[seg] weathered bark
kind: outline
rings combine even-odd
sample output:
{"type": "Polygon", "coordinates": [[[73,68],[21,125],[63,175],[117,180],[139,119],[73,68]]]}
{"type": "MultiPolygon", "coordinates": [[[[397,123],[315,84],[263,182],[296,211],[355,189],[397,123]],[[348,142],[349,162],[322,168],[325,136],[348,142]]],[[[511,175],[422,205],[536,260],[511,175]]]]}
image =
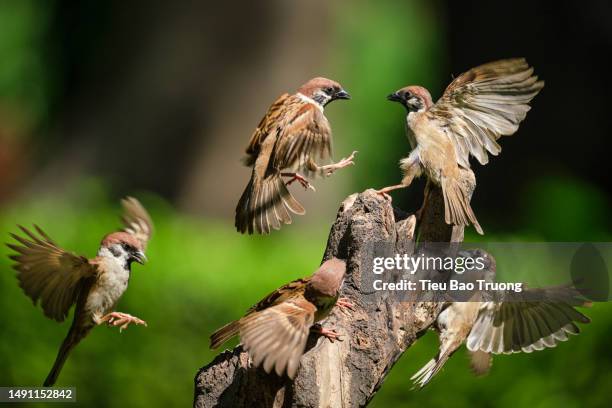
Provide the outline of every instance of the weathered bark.
{"type": "Polygon", "coordinates": [[[212,362],[200,370],[195,379],[195,407],[351,407],[364,406],[373,398],[389,371],[405,350],[434,322],[442,307],[442,303],[402,301],[388,291],[373,291],[372,284],[372,257],[406,253],[413,254],[416,233],[420,234],[420,241],[437,242],[457,241],[463,237],[463,228],[452,228],[444,223],[444,205],[439,188],[431,186],[428,192],[427,204],[422,214],[422,221],[416,229],[416,218],[394,208],[390,202],[372,190],[349,196],[342,204],[330,232],[323,260],[335,256],[347,260],[348,269],[341,295],[349,299],[356,307],[350,314],[336,307],[329,318],[322,322],[323,327],[336,329],[343,337],[343,341],[332,343],[324,338],[311,335],[297,375],[294,381],[265,372],[250,365],[248,354],[239,347],[221,354],[212,362]]]}

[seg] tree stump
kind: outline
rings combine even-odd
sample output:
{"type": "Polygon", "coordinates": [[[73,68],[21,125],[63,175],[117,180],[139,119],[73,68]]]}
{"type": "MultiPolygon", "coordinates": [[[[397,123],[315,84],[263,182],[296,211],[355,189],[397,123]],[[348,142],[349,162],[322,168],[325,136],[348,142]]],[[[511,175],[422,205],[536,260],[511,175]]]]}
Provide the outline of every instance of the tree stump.
{"type": "Polygon", "coordinates": [[[322,325],[327,328],[335,328],[344,340],[331,343],[328,339],[311,334],[296,377],[293,381],[285,377],[265,373],[263,369],[251,366],[248,354],[239,346],[233,350],[221,353],[211,363],[200,369],[195,378],[194,407],[364,407],[373,397],[395,363],[423,332],[434,323],[443,306],[442,302],[415,302],[408,299],[400,299],[386,291],[375,291],[372,287],[372,262],[374,256],[391,256],[395,253],[411,255],[414,251],[417,235],[420,242],[457,242],[463,239],[463,228],[448,226],[444,221],[444,204],[440,189],[432,185],[426,189],[427,204],[423,209],[418,227],[415,217],[393,207],[391,201],[371,190],[349,196],[342,204],[330,232],[323,260],[336,256],[347,261],[347,272],[341,295],[353,303],[355,311],[349,312],[336,307],[322,325]]]}

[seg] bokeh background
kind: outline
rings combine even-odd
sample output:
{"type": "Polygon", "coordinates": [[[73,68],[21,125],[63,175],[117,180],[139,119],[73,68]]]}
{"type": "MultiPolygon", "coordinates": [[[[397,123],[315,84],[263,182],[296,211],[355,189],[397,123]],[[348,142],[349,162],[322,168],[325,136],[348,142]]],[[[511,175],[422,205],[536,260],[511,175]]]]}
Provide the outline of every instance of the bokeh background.
{"type": "MultiPolygon", "coordinates": [[[[1,0],[0,5],[0,233],[7,241],[16,224],[38,223],[62,246],[92,257],[102,235],[118,225],[119,198],[127,194],[139,197],[151,211],[157,229],[148,252],[150,264],[136,267],[119,309],[148,320],[149,328],[132,327],[122,334],[104,327],[94,330],[69,358],[57,385],[75,386],[82,406],[186,406],[192,403],[193,375],[216,354],[208,349],[208,335],[280,284],[311,273],[318,266],[339,202],[349,193],[396,183],[400,178],[397,161],[408,152],[402,108],[385,101],[385,95],[409,83],[426,85],[436,99],[454,76],[478,64],[505,57],[525,56],[547,84],[515,136],[502,139],[503,153],[484,167],[474,164],[479,184],[472,203],[491,241],[610,241],[611,139],[609,62],[612,48],[612,6],[606,0],[541,2],[343,0],[207,2],[201,1],[158,2],[1,0]],[[349,102],[335,102],[326,109],[334,131],[336,160],[357,149],[356,166],[316,183],[317,193],[296,191],[309,213],[270,237],[243,237],[233,230],[233,211],[250,173],[238,160],[256,124],[274,98],[318,74],[339,80],[354,98],[349,102]]],[[[371,406],[606,406],[611,396],[612,362],[609,340],[612,316],[609,304],[598,304],[585,312],[594,320],[581,335],[551,351],[496,358],[490,376],[478,379],[470,375],[466,354],[460,350],[443,371],[423,392],[410,391],[409,377],[436,353],[436,337],[430,332],[403,356],[373,401],[371,406]]],[[[68,326],[46,319],[19,290],[4,247],[0,252],[0,385],[38,385],[45,378],[68,326]]],[[[408,211],[420,207],[423,182],[394,195],[395,202],[408,211]]]]}

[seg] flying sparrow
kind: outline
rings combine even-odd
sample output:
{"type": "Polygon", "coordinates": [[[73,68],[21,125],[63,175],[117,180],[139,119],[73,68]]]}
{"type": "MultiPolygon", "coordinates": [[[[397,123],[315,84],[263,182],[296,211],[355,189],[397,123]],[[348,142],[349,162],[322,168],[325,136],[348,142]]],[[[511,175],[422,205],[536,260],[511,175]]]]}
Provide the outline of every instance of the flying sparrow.
{"type": "Polygon", "coordinates": [[[493,62],[471,69],[454,79],[437,102],[433,104],[430,94],[425,88],[418,86],[405,87],[388,96],[389,100],[401,103],[407,110],[407,134],[412,150],[409,156],[400,161],[403,178],[400,184],[384,188],[378,191],[385,195],[391,191],[409,186],[414,178],[425,172],[429,179],[442,188],[445,205],[445,221],[449,224],[464,226],[473,224],[479,234],[484,234],[470,205],[471,194],[475,187],[475,177],[470,168],[469,155],[474,156],[483,165],[488,162],[487,152],[495,156],[502,150],[497,141],[501,136],[514,134],[530,108],[528,104],[544,86],[523,58],[493,62]]]}
{"type": "Polygon", "coordinates": [[[239,335],[244,348],[251,356],[254,366],[258,366],[263,363],[264,370],[269,374],[273,368],[280,377],[285,371],[290,379],[294,378],[304,351],[310,329],[326,337],[332,341],[339,339],[339,335],[333,330],[312,325],[326,318],[336,304],[350,308],[351,304],[345,300],[338,299],[346,268],[345,261],[333,258],[322,264],[318,270],[310,277],[295,280],[274,291],[248,310],[245,316],[222,327],[212,334],[210,348],[214,349],[233,337],[239,335]]]}
{"type": "Polygon", "coordinates": [[[40,301],[45,316],[60,322],[66,318],[72,305],[76,304],[73,321],[69,331],[61,346],[54,364],[43,386],[52,386],[56,381],[69,353],[89,332],[92,328],[103,323],[124,329],[131,323],[146,325],[144,321],[128,314],[114,311],[114,307],[128,286],[132,262],[137,262],[142,264],[146,261],[145,250],[153,228],[152,222],[147,212],[136,199],[128,197],[122,201],[124,212],[122,218],[124,227],[121,231],[110,233],[103,238],[96,257],[91,259],[68,252],[57,245],[44,231],[35,225],[36,233],[19,226],[25,237],[14,234],[10,234],[20,244],[6,244],[17,253],[9,257],[17,263],[13,266],[16,271],[20,286],[28,297],[36,304],[40,301]]]}
{"type": "MultiPolygon", "coordinates": [[[[477,375],[482,375],[488,372],[491,364],[491,354],[506,354],[522,352],[528,353],[554,347],[560,342],[568,340],[568,334],[577,334],[581,331],[575,322],[587,324],[590,319],[575,309],[576,306],[587,307],[591,303],[584,300],[578,291],[572,285],[558,287],[525,289],[521,292],[508,292],[498,301],[485,300],[480,292],[473,293],[469,301],[446,303],[443,310],[438,316],[434,326],[439,335],[440,344],[439,353],[415,374],[411,378],[419,388],[425,386],[443,366],[451,355],[465,342],[470,355],[472,371],[477,375]]],[[[495,264],[486,272],[485,279],[489,282],[494,282],[495,264]]]]}
{"type": "Polygon", "coordinates": [[[316,159],[325,159],[331,156],[331,128],[324,114],[324,108],[329,102],[339,99],[350,99],[350,95],[336,82],[325,78],[314,78],[302,85],[294,95],[283,94],[272,104],[254,132],[246,150],[245,165],[253,168],[251,178],[236,207],[235,226],[240,233],[256,233],[268,234],[272,229],[279,229],[281,225],[291,223],[291,213],[304,214],[305,210],[287,189],[287,185],[297,181],[305,188],[314,189],[308,181],[306,176],[329,176],[337,170],[353,164],[353,160],[356,152],[336,163],[322,166],[316,163],[316,159]],[[281,177],[288,177],[287,182],[281,177]]]}

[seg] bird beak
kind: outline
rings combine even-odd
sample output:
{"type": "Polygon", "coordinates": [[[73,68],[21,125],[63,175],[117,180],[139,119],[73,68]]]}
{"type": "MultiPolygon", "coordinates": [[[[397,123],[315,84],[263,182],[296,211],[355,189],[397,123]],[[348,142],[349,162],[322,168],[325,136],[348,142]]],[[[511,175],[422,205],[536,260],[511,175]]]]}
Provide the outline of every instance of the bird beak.
{"type": "Polygon", "coordinates": [[[134,260],[139,263],[143,265],[147,262],[147,258],[143,251],[139,251],[141,250],[137,251],[132,255],[134,260]]]}
{"type": "Polygon", "coordinates": [[[401,102],[402,100],[402,99],[398,93],[396,92],[387,96],[387,100],[397,102],[401,102]]]}
{"type": "Polygon", "coordinates": [[[345,100],[351,99],[351,97],[349,93],[348,93],[344,90],[340,90],[334,95],[334,99],[347,99],[345,100]]]}

